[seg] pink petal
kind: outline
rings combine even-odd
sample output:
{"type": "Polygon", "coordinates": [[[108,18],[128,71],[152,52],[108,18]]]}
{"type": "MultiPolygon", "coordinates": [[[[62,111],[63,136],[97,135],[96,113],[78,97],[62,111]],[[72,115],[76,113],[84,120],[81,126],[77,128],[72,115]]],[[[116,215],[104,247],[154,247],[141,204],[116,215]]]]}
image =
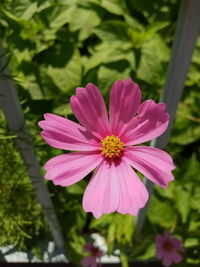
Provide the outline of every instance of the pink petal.
{"type": "Polygon", "coordinates": [[[119,80],[115,82],[111,90],[110,97],[110,110],[109,112],[110,116],[110,120],[112,132],[113,134],[118,135],[119,132],[122,126],[130,121],[136,113],[139,107],[141,100],[141,93],[140,89],[137,84],[133,82],[130,78],[129,78],[124,81],[119,80]]]}
{"type": "Polygon", "coordinates": [[[98,150],[100,146],[95,136],[94,136],[90,133],[83,127],[74,122],[64,118],[63,117],[52,114],[44,114],[45,120],[38,122],[39,126],[44,130],[41,133],[42,136],[47,143],[53,147],[54,147],[67,150],[88,151],[94,150],[98,150]]]}
{"type": "Polygon", "coordinates": [[[143,146],[135,146],[133,147],[129,147],[125,149],[124,154],[128,160],[131,166],[132,166],[139,171],[154,183],[157,184],[162,187],[166,188],[168,182],[174,180],[174,178],[171,172],[175,167],[173,163],[172,159],[169,154],[159,149],[151,147],[143,146]]]}
{"type": "Polygon", "coordinates": [[[148,192],[145,187],[144,185],[131,167],[130,167],[127,162],[126,164],[122,164],[121,168],[119,170],[121,179],[119,180],[120,184],[120,198],[119,207],[117,211],[120,213],[125,214],[127,213],[136,216],[139,210],[139,209],[143,208],[145,205],[148,199],[148,192]]]}
{"type": "Polygon", "coordinates": [[[163,256],[164,252],[162,248],[160,247],[158,248],[157,246],[156,253],[156,258],[161,259],[163,256]]]}
{"type": "Polygon", "coordinates": [[[93,243],[87,243],[84,247],[84,251],[87,252],[91,251],[94,247],[93,243]]]}
{"type": "Polygon", "coordinates": [[[46,173],[45,178],[49,180],[53,180],[54,184],[56,185],[67,186],[71,185],[77,182],[83,178],[99,165],[102,160],[102,157],[100,153],[96,152],[75,152],[73,153],[63,154],[55,157],[51,159],[46,163],[44,167],[47,172],[46,173]]]}
{"type": "Polygon", "coordinates": [[[163,236],[162,236],[158,234],[155,239],[156,243],[156,245],[158,248],[162,248],[164,240],[163,236]]]}
{"type": "Polygon", "coordinates": [[[97,266],[96,259],[95,257],[91,256],[88,256],[84,257],[81,261],[82,266],[85,267],[96,267],[97,266]]]}
{"type": "Polygon", "coordinates": [[[171,265],[173,261],[172,262],[172,257],[171,253],[165,253],[163,256],[163,265],[167,267],[171,265]]]}
{"type": "Polygon", "coordinates": [[[172,256],[174,262],[177,263],[181,262],[183,260],[182,256],[175,251],[173,251],[172,256]]]}
{"type": "Polygon", "coordinates": [[[170,240],[171,242],[171,236],[172,238],[171,233],[171,232],[166,230],[165,229],[164,234],[163,236],[165,240],[170,240]]]}
{"type": "Polygon", "coordinates": [[[95,172],[90,182],[85,191],[83,199],[83,207],[86,212],[92,212],[95,217],[98,218],[103,214],[106,214],[115,211],[117,211],[123,214],[128,213],[133,215],[137,214],[138,210],[144,206],[148,198],[148,194],[146,189],[131,167],[121,160],[117,161],[108,162],[104,160],[95,172]]]}
{"type": "Polygon", "coordinates": [[[163,243],[164,240],[162,235],[158,234],[157,236],[156,234],[156,243],[160,243],[158,244],[163,243]]]}
{"type": "Polygon", "coordinates": [[[102,251],[99,249],[97,253],[97,258],[101,258],[103,255],[103,251],[102,251]]]}
{"type": "Polygon", "coordinates": [[[87,187],[83,197],[83,207],[86,212],[92,212],[95,217],[98,218],[104,213],[109,213],[117,210],[119,203],[119,185],[117,181],[118,177],[115,168],[114,163],[110,165],[104,160],[101,164],[96,170],[87,187]]]}
{"type": "Polygon", "coordinates": [[[97,258],[93,256],[92,258],[93,258],[91,262],[91,266],[89,267],[97,267],[97,258]]]}
{"type": "Polygon", "coordinates": [[[169,116],[165,111],[165,104],[163,103],[156,104],[153,100],[147,100],[142,103],[139,108],[137,112],[137,116],[132,119],[128,124],[124,125],[123,130],[121,130],[120,135],[120,136],[125,144],[126,145],[133,145],[143,143],[153,139],[161,135],[167,128],[169,120],[169,116]]]}
{"type": "Polygon", "coordinates": [[[76,96],[72,96],[70,101],[72,110],[76,117],[85,128],[90,131],[94,133],[97,137],[101,139],[102,138],[109,134],[109,125],[107,113],[103,97],[97,87],[91,83],[87,84],[86,88],[77,88],[76,91],[76,96]]]}
{"type": "Polygon", "coordinates": [[[176,238],[172,237],[171,240],[172,243],[174,248],[179,251],[184,251],[183,245],[181,240],[180,240],[176,238]]]}

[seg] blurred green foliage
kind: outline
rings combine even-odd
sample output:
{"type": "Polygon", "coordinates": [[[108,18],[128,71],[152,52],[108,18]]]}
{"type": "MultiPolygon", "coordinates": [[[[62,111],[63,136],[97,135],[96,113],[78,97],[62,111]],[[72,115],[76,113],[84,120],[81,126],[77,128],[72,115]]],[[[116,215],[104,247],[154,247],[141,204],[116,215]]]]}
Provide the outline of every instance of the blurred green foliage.
{"type": "Polygon", "coordinates": [[[31,182],[26,172],[25,167],[19,153],[16,149],[14,143],[15,136],[9,134],[5,121],[1,113],[0,114],[0,178],[0,246],[12,245],[16,246],[20,249],[31,249],[30,239],[32,243],[37,242],[38,238],[43,238],[49,235],[48,229],[43,217],[41,208],[34,194],[31,182]]]}
{"type": "MultiPolygon", "coordinates": [[[[0,19],[1,39],[5,50],[10,56],[9,68],[15,77],[17,89],[33,139],[35,147],[41,166],[51,157],[62,152],[51,148],[41,140],[37,123],[45,112],[51,112],[74,119],[69,104],[69,97],[75,93],[76,86],[84,86],[89,82],[95,83],[101,90],[107,102],[109,97],[109,90],[115,80],[130,77],[142,87],[143,99],[152,98],[158,102],[165,79],[180,1],[176,0],[134,0],[59,0],[21,0],[17,1],[9,0],[2,0],[0,4],[0,19]]],[[[78,263],[83,255],[83,247],[88,238],[89,234],[97,232],[104,236],[108,246],[108,253],[112,254],[115,248],[120,248],[122,263],[126,266],[127,257],[131,259],[135,258],[146,259],[153,258],[155,250],[154,243],[155,235],[165,229],[170,229],[183,240],[186,248],[185,253],[185,262],[180,266],[185,266],[189,263],[194,264],[200,264],[198,256],[200,249],[200,210],[199,173],[200,147],[199,149],[200,123],[199,109],[200,103],[200,39],[198,39],[187,79],[183,96],[179,106],[168,149],[175,161],[177,168],[175,172],[175,182],[170,185],[168,190],[161,189],[156,187],[151,203],[148,215],[141,239],[133,241],[134,235],[133,218],[128,215],[111,214],[102,216],[99,220],[95,220],[90,214],[85,214],[81,205],[81,199],[89,177],[75,185],[67,188],[56,187],[48,182],[51,196],[57,211],[66,241],[68,254],[72,260],[78,263]]],[[[1,232],[0,245],[13,244],[19,247],[30,248],[30,240],[40,239],[48,230],[41,214],[41,209],[34,197],[31,186],[19,155],[16,151],[13,141],[14,137],[7,138],[9,134],[2,117],[0,139],[1,143],[0,188],[1,199],[0,206],[0,226],[1,232]]],[[[31,249],[36,246],[33,241],[31,249]]]]}

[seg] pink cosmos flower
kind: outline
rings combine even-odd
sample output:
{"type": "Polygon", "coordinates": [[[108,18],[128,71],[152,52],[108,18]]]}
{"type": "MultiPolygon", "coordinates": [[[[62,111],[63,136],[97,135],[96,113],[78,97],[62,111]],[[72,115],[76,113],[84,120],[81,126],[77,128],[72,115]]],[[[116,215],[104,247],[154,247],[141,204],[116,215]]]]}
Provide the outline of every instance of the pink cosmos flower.
{"type": "Polygon", "coordinates": [[[86,88],[77,87],[76,92],[76,96],[72,96],[70,102],[72,110],[75,116],[79,121],[81,125],[62,117],[48,113],[44,115],[45,120],[39,122],[39,125],[43,130],[41,134],[44,140],[53,147],[66,150],[78,151],[57,156],[49,160],[44,167],[46,171],[45,178],[53,181],[55,185],[66,186],[72,185],[82,179],[95,169],[94,173],[85,191],[83,198],[83,207],[86,212],[92,212],[97,219],[103,214],[107,214],[116,211],[123,214],[130,213],[128,214],[136,215],[139,209],[144,207],[148,199],[148,193],[145,187],[133,169],[135,169],[139,171],[154,183],[164,188],[167,188],[167,183],[174,179],[171,172],[175,167],[169,154],[159,149],[145,146],[138,146],[136,145],[153,139],[161,135],[167,128],[169,119],[169,115],[165,112],[165,103],[156,104],[153,100],[147,100],[141,103],[141,91],[137,84],[130,79],[116,81],[111,89],[110,98],[109,119],[108,117],[105,104],[102,96],[98,88],[92,83],[87,84],[86,88]]]}
{"type": "Polygon", "coordinates": [[[156,237],[156,256],[158,259],[162,259],[163,265],[167,267],[168,266],[170,266],[173,262],[178,263],[182,261],[182,256],[177,252],[180,252],[184,250],[183,247],[181,240],[171,236],[171,234],[169,231],[165,231],[163,235],[159,235],[159,233],[156,237]]]}
{"type": "Polygon", "coordinates": [[[97,265],[97,259],[100,259],[102,257],[103,253],[100,249],[93,244],[91,243],[89,243],[85,245],[84,250],[85,252],[89,252],[89,255],[83,258],[81,261],[82,266],[87,267],[96,267],[97,265]]]}

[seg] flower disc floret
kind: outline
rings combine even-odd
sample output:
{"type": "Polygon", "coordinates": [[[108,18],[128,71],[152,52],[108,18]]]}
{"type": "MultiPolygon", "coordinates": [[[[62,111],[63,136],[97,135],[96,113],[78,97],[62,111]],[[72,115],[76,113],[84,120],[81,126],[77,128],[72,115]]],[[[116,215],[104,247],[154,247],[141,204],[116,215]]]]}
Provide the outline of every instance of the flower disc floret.
{"type": "Polygon", "coordinates": [[[100,148],[101,152],[104,156],[108,158],[112,158],[121,157],[123,153],[124,144],[119,137],[115,136],[116,135],[112,135],[110,136],[106,136],[101,142],[102,147],[100,148]]]}
{"type": "Polygon", "coordinates": [[[163,245],[163,248],[167,251],[172,251],[173,250],[173,246],[172,242],[168,241],[165,241],[163,245]]]}

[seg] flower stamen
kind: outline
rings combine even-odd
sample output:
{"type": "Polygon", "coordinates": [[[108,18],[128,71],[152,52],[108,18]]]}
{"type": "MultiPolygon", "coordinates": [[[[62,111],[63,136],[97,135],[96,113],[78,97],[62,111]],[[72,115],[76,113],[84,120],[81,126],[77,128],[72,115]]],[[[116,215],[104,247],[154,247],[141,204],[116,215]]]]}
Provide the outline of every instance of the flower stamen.
{"type": "Polygon", "coordinates": [[[165,241],[163,245],[163,248],[167,251],[172,251],[173,249],[173,244],[169,241],[165,241]]]}
{"type": "Polygon", "coordinates": [[[106,136],[101,142],[102,147],[100,148],[101,152],[105,157],[110,158],[114,158],[122,156],[123,152],[124,143],[122,142],[120,138],[114,135],[110,135],[112,136],[106,136]]]}

